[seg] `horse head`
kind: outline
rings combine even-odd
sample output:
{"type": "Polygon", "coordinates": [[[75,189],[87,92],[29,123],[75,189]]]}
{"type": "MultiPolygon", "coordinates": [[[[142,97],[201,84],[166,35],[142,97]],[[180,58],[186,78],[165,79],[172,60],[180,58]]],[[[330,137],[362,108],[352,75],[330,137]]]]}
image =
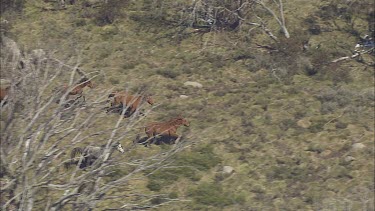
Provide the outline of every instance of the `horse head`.
{"type": "Polygon", "coordinates": [[[85,84],[90,88],[94,88],[94,86],[93,82],[89,81],[85,84]]]}
{"type": "Polygon", "coordinates": [[[189,127],[190,123],[185,119],[183,119],[182,122],[184,126],[189,127]]]}
{"type": "Polygon", "coordinates": [[[189,127],[190,123],[184,118],[180,115],[175,119],[175,120],[177,124],[187,126],[185,127],[189,127]]]}
{"type": "Polygon", "coordinates": [[[146,96],[145,98],[148,104],[149,103],[151,105],[155,104],[154,103],[154,101],[152,97],[150,96],[146,96]]]}
{"type": "Polygon", "coordinates": [[[86,77],[84,77],[77,83],[79,84],[83,84],[81,85],[88,86],[90,88],[94,88],[94,86],[93,82],[86,77]]]}

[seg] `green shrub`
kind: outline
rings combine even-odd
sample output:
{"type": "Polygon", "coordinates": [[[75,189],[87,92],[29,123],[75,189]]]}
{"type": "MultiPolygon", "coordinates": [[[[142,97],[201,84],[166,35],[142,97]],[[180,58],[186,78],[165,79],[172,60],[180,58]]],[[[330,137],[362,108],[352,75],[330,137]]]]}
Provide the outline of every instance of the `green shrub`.
{"type": "Polygon", "coordinates": [[[176,192],[172,192],[168,194],[168,197],[172,199],[174,199],[178,198],[178,193],[176,192]]]}
{"type": "Polygon", "coordinates": [[[244,201],[244,196],[240,195],[232,194],[223,190],[222,186],[218,184],[202,183],[197,188],[190,190],[190,194],[195,201],[200,204],[221,207],[227,206],[232,204],[243,203],[244,201]]]}
{"type": "Polygon", "coordinates": [[[132,69],[136,67],[136,65],[137,65],[139,64],[135,61],[128,61],[130,60],[126,61],[127,62],[121,65],[122,69],[126,70],[128,69],[132,69]]]}
{"type": "Polygon", "coordinates": [[[212,147],[206,146],[192,152],[188,152],[182,153],[175,158],[176,160],[174,165],[179,166],[175,168],[161,169],[156,171],[149,175],[149,182],[147,186],[150,190],[157,191],[161,190],[165,186],[167,186],[177,181],[181,177],[188,178],[193,181],[199,181],[201,176],[197,170],[206,171],[215,166],[221,162],[220,158],[214,154],[212,147]]]}
{"type": "Polygon", "coordinates": [[[285,131],[289,129],[289,128],[293,128],[297,126],[296,121],[292,119],[284,119],[280,122],[279,126],[281,130],[285,131]]]}
{"type": "Polygon", "coordinates": [[[304,22],[306,25],[308,29],[308,32],[312,35],[319,35],[321,32],[321,27],[317,21],[319,19],[314,15],[309,15],[304,21],[304,22]]]}
{"type": "Polygon", "coordinates": [[[109,77],[109,82],[114,85],[121,83],[119,82],[121,81],[117,78],[111,77],[110,79],[109,77]]]}
{"type": "Polygon", "coordinates": [[[101,3],[100,7],[99,8],[94,15],[94,19],[96,24],[100,26],[111,24],[118,18],[123,17],[122,8],[128,5],[129,1],[127,0],[108,0],[108,1],[101,3]]]}
{"type": "Polygon", "coordinates": [[[177,70],[167,69],[159,69],[155,71],[157,72],[156,73],[163,76],[164,77],[173,79],[177,77],[178,75],[179,77],[179,72],[175,71],[177,70]]]}
{"type": "Polygon", "coordinates": [[[156,197],[152,199],[151,200],[151,204],[156,205],[161,204],[166,201],[166,200],[161,197],[156,197]]]}
{"type": "Polygon", "coordinates": [[[3,13],[7,11],[12,11],[21,12],[23,10],[26,0],[1,0],[0,3],[1,5],[0,10],[1,14],[5,14],[3,13]]]}
{"type": "Polygon", "coordinates": [[[337,109],[346,107],[347,106],[358,101],[359,103],[361,99],[355,100],[356,98],[360,98],[360,95],[353,91],[343,87],[329,87],[321,90],[319,94],[315,96],[321,103],[321,113],[324,114],[332,113],[336,111],[337,109]]]}
{"type": "Polygon", "coordinates": [[[320,144],[311,144],[307,147],[306,151],[309,151],[319,153],[323,152],[324,149],[323,148],[320,144]]]}
{"type": "Polygon", "coordinates": [[[183,153],[179,156],[178,155],[177,163],[180,165],[187,165],[192,166],[202,171],[206,171],[215,166],[221,162],[221,160],[213,151],[213,147],[211,146],[203,146],[205,147],[199,149],[195,152],[183,153]]]}
{"type": "Polygon", "coordinates": [[[309,130],[313,133],[317,133],[323,130],[324,128],[324,126],[327,121],[321,120],[317,121],[314,121],[312,125],[312,126],[309,127],[309,130]]]}
{"type": "Polygon", "coordinates": [[[308,175],[311,174],[316,174],[316,170],[312,164],[305,163],[300,160],[304,158],[299,157],[301,158],[297,159],[283,161],[286,163],[270,166],[268,170],[267,168],[267,172],[266,174],[269,180],[288,180],[292,182],[301,181],[305,181],[309,178],[308,175]]]}
{"type": "Polygon", "coordinates": [[[83,18],[78,18],[74,20],[73,23],[76,27],[81,27],[86,25],[87,24],[85,19],[83,18]]]}
{"type": "Polygon", "coordinates": [[[158,191],[162,189],[164,187],[172,184],[177,181],[180,176],[189,178],[193,180],[197,177],[196,173],[193,169],[185,167],[175,167],[177,168],[162,169],[152,173],[149,177],[149,181],[147,185],[147,188],[153,191],[158,191]]]}
{"type": "Polygon", "coordinates": [[[162,188],[162,184],[156,180],[150,180],[147,185],[146,187],[150,190],[153,191],[160,191],[162,188]]]}

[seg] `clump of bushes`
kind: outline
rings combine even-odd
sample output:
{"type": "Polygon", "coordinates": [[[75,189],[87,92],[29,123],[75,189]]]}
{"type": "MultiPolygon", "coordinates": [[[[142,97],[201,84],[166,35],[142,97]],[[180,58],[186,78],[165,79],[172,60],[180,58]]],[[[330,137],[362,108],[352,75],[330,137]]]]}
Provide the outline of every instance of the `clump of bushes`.
{"type": "Polygon", "coordinates": [[[116,19],[121,17],[123,15],[122,10],[126,5],[127,7],[128,1],[126,0],[110,0],[106,2],[108,3],[102,3],[102,4],[99,10],[94,14],[95,22],[99,25],[103,25],[112,24],[116,19]]]}
{"type": "Polygon", "coordinates": [[[1,0],[0,3],[1,5],[0,10],[1,14],[4,14],[4,12],[11,11],[17,12],[21,12],[23,9],[26,1],[24,0],[1,0]]]}
{"type": "Polygon", "coordinates": [[[177,162],[180,165],[189,165],[202,171],[206,171],[220,163],[221,161],[220,157],[217,156],[213,151],[213,147],[211,146],[206,146],[194,152],[184,153],[182,154],[178,157],[177,162]]]}
{"type": "Polygon", "coordinates": [[[205,183],[201,183],[198,187],[191,190],[190,189],[190,194],[195,201],[200,204],[221,207],[227,206],[232,204],[243,203],[245,200],[244,196],[230,193],[223,190],[222,186],[219,184],[205,183]]]}
{"type": "Polygon", "coordinates": [[[99,26],[102,26],[114,23],[117,19],[123,17],[124,15],[123,11],[122,11],[127,5],[128,7],[129,1],[127,0],[110,0],[98,2],[94,3],[87,0],[84,1],[80,2],[79,2],[77,7],[81,7],[82,8],[80,12],[81,17],[85,18],[89,18],[92,19],[95,24],[99,26]]]}
{"type": "Polygon", "coordinates": [[[207,171],[221,162],[221,159],[213,152],[213,148],[209,146],[205,146],[193,152],[186,153],[182,153],[176,157],[174,165],[179,167],[158,170],[149,175],[149,181],[147,187],[148,188],[153,191],[159,191],[164,187],[169,185],[176,181],[181,177],[189,178],[190,180],[197,181],[200,179],[199,171],[207,171]]]}
{"type": "Polygon", "coordinates": [[[156,73],[166,78],[168,78],[175,79],[178,75],[179,77],[179,72],[176,71],[171,69],[158,69],[157,68],[156,73]]]}
{"type": "Polygon", "coordinates": [[[120,80],[118,78],[112,77],[109,79],[109,82],[113,85],[119,84],[120,82],[120,80]]]}
{"type": "Polygon", "coordinates": [[[321,109],[321,113],[324,114],[332,113],[338,109],[339,108],[343,108],[349,105],[354,102],[356,97],[360,97],[360,95],[356,95],[356,93],[348,89],[340,87],[336,87],[332,88],[326,88],[322,90],[321,91],[316,97],[322,104],[321,109]]]}

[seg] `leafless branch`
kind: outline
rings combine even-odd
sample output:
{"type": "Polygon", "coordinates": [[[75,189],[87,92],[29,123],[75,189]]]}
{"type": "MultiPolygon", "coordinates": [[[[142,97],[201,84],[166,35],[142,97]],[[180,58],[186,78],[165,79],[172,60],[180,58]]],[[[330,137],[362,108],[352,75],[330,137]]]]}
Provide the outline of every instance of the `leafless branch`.
{"type": "MultiPolygon", "coordinates": [[[[104,112],[102,106],[110,90],[102,90],[97,97],[91,96],[84,103],[66,107],[62,104],[55,103],[58,98],[64,99],[70,89],[60,96],[61,92],[55,90],[60,86],[60,81],[75,81],[79,58],[76,65],[69,65],[58,59],[54,59],[50,56],[42,61],[27,63],[21,71],[14,71],[12,76],[15,80],[12,84],[13,90],[8,96],[6,105],[0,108],[1,118],[7,121],[6,127],[1,128],[1,136],[2,140],[0,150],[1,168],[4,173],[0,179],[2,183],[0,193],[7,195],[0,203],[1,208],[6,210],[11,206],[21,210],[32,210],[37,209],[54,210],[69,209],[68,206],[72,206],[79,210],[80,206],[93,208],[97,207],[98,202],[105,200],[113,200],[117,197],[109,195],[110,190],[127,190],[129,181],[146,178],[143,174],[146,170],[165,169],[172,164],[171,159],[187,147],[187,141],[181,141],[169,149],[158,152],[148,153],[139,160],[127,155],[131,153],[137,153],[137,148],[132,141],[126,144],[123,140],[133,136],[139,129],[144,127],[143,122],[151,110],[147,111],[144,117],[140,116],[138,110],[131,118],[123,119],[125,109],[114,124],[107,123],[107,119],[113,118],[104,112]],[[88,156],[80,156],[78,163],[73,163],[73,168],[65,168],[72,162],[71,151],[76,147],[98,147],[104,145],[101,153],[92,164],[83,169],[80,166],[88,156]],[[127,147],[125,154],[119,154],[114,151],[113,145],[117,140],[127,147]],[[110,177],[112,171],[124,169],[128,169],[127,173],[115,178],[110,177]],[[44,190],[50,193],[45,196],[42,207],[38,207],[44,190]],[[22,80],[18,86],[13,85],[22,80]]],[[[14,65],[22,58],[14,57],[17,61],[4,59],[7,55],[2,54],[2,63],[8,68],[20,68],[14,65]]],[[[123,204],[133,204],[138,207],[158,206],[151,205],[149,200],[123,202],[123,204]]],[[[81,74],[90,75],[89,80],[94,80],[98,72],[87,73],[77,72],[81,74]]],[[[166,203],[173,203],[180,199],[166,199],[166,203]]]]}

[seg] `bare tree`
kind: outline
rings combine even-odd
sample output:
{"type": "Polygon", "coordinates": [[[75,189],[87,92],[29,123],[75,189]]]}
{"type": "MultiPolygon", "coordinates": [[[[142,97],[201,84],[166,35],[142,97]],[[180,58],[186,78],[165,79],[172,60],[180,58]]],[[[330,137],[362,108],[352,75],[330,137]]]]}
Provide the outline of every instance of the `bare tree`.
{"type": "Polygon", "coordinates": [[[195,0],[191,5],[184,9],[185,13],[182,17],[182,22],[189,26],[197,28],[209,28],[213,29],[220,28],[224,28],[235,29],[239,27],[244,29],[248,28],[245,26],[253,26],[248,31],[250,32],[255,29],[260,29],[266,33],[272,40],[277,40],[277,38],[272,31],[276,29],[270,29],[267,22],[271,20],[264,17],[268,14],[271,15],[274,21],[276,21],[285,37],[289,38],[290,36],[284,16],[284,6],[282,0],[264,1],[266,0],[247,0],[225,1],[195,0]]]}
{"type": "Polygon", "coordinates": [[[287,29],[285,20],[284,15],[284,8],[282,0],[274,0],[272,1],[278,10],[279,15],[278,13],[269,6],[266,4],[264,0],[256,0],[255,2],[263,7],[267,12],[273,16],[273,17],[277,22],[283,32],[284,36],[289,39],[290,35],[287,29]]]}
{"type": "MultiPolygon", "coordinates": [[[[0,204],[3,210],[32,210],[36,209],[53,210],[69,209],[90,210],[97,207],[102,203],[112,204],[105,207],[109,210],[116,209],[150,208],[177,201],[182,199],[171,199],[165,195],[149,195],[127,185],[134,179],[143,179],[147,176],[143,172],[149,173],[164,168],[173,162],[171,158],[188,146],[186,141],[181,141],[167,149],[145,155],[141,154],[135,157],[129,156],[129,153],[138,149],[132,141],[132,137],[142,128],[142,120],[148,116],[139,116],[137,112],[129,118],[125,119],[120,115],[116,122],[102,124],[109,117],[103,110],[110,90],[96,91],[97,96],[90,96],[86,102],[64,106],[65,98],[70,89],[62,93],[58,88],[61,78],[68,79],[73,84],[78,64],[72,66],[51,57],[40,59],[36,62],[26,62],[31,58],[27,55],[19,59],[2,52],[1,59],[1,70],[4,75],[12,79],[10,92],[6,103],[1,108],[1,143],[0,152],[1,164],[0,168],[1,198],[0,204]],[[78,164],[69,169],[64,168],[71,160],[70,153],[73,148],[79,146],[99,146],[104,143],[104,148],[91,165],[82,170],[78,164]],[[114,151],[112,145],[119,142],[125,147],[125,155],[114,151]],[[150,203],[152,198],[162,198],[159,204],[150,203]],[[21,59],[25,64],[22,68],[18,65],[21,59]],[[60,99],[60,103],[56,104],[56,99],[60,99]]],[[[97,72],[85,72],[85,76],[90,76],[91,80],[98,76],[97,72]]]]}

